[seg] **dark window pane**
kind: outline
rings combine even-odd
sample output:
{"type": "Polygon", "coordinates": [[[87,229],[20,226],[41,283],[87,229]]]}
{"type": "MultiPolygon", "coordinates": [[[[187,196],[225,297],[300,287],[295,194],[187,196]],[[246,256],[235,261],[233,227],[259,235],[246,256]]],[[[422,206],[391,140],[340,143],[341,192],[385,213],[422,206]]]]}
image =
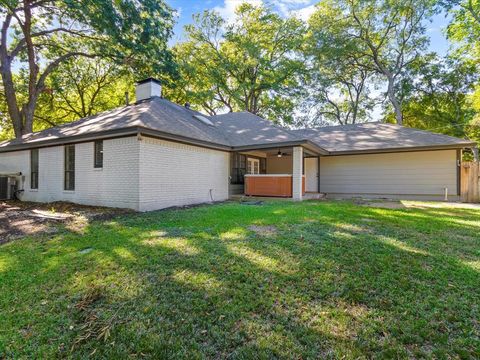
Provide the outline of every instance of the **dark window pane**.
{"type": "Polygon", "coordinates": [[[69,145],[65,147],[65,157],[64,162],[65,166],[64,183],[64,190],[75,190],[75,145],[69,145]]]}
{"type": "Polygon", "coordinates": [[[243,184],[244,182],[244,176],[246,172],[246,156],[241,154],[235,153],[233,153],[233,157],[231,173],[231,183],[234,184],[243,184]]]}
{"type": "Polygon", "coordinates": [[[30,153],[31,156],[30,161],[31,161],[30,166],[31,173],[30,186],[31,189],[38,189],[38,181],[39,161],[39,150],[37,149],[32,149],[30,153]]]}
{"type": "Polygon", "coordinates": [[[261,158],[260,161],[260,174],[266,174],[266,158],[261,158]]]}
{"type": "Polygon", "coordinates": [[[103,141],[101,140],[99,141],[95,141],[94,144],[94,167],[97,168],[102,168],[103,166],[103,141]]]}

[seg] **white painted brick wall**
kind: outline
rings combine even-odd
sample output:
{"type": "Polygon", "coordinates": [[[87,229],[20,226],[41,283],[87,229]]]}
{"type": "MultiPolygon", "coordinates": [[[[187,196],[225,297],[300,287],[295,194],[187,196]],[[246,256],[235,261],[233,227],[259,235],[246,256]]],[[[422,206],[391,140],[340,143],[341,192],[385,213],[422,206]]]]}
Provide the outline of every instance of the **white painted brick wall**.
{"type": "Polygon", "coordinates": [[[303,172],[303,147],[294,147],[293,150],[292,176],[292,198],[295,200],[302,200],[303,192],[302,178],[303,172]]]}
{"type": "Polygon", "coordinates": [[[131,208],[136,210],[145,211],[177,206],[207,202],[211,201],[211,194],[214,201],[228,200],[229,153],[166,141],[148,138],[144,138],[140,141],[135,137],[104,140],[104,154],[103,169],[95,169],[93,165],[94,142],[76,144],[75,191],[64,191],[64,146],[58,146],[39,149],[39,190],[30,190],[30,150],[0,154],[0,172],[22,172],[24,193],[22,199],[28,201],[50,202],[55,201],[67,201],[89,205],[131,208]]]}
{"type": "Polygon", "coordinates": [[[214,201],[228,200],[228,181],[230,161],[230,153],[183,144],[149,138],[143,138],[140,144],[140,211],[146,211],[168,207],[207,202],[211,201],[210,190],[214,201]]]}
{"type": "Polygon", "coordinates": [[[104,140],[104,160],[103,169],[94,169],[93,160],[94,142],[75,144],[75,191],[64,191],[64,146],[58,146],[39,149],[39,187],[37,191],[30,189],[30,150],[0,154],[0,172],[22,172],[24,193],[21,200],[46,202],[59,201],[69,201],[82,204],[138,209],[139,155],[139,143],[136,137],[128,137],[108,140],[104,140]]]}

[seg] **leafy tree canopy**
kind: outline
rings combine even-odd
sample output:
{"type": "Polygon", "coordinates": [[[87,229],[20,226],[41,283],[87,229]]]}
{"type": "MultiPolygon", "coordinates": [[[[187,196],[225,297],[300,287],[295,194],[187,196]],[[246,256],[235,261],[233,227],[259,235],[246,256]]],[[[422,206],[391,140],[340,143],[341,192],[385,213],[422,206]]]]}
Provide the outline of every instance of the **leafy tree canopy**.
{"type": "Polygon", "coordinates": [[[435,11],[435,2],[431,0],[411,0],[399,1],[377,0],[345,0],[331,1],[327,0],[319,5],[311,21],[311,30],[319,35],[313,35],[319,42],[319,48],[331,51],[333,56],[340,56],[342,64],[347,64],[351,68],[356,68],[354,73],[360,75],[359,69],[372,72],[385,81],[387,96],[394,110],[396,122],[400,124],[403,122],[402,101],[399,91],[399,84],[407,69],[425,50],[428,43],[424,21],[435,11]]]}
{"type": "Polygon", "coordinates": [[[32,131],[35,112],[39,98],[46,87],[49,78],[59,67],[78,57],[110,59],[120,66],[132,68],[140,75],[156,73],[173,74],[175,69],[170,52],[167,48],[167,42],[172,32],[173,20],[172,11],[163,0],[83,0],[0,0],[1,27],[0,40],[0,71],[2,79],[2,95],[5,102],[4,110],[11,122],[16,138],[32,131]],[[19,84],[17,76],[17,69],[21,69],[20,79],[25,80],[19,84]]]}
{"type": "Polygon", "coordinates": [[[308,90],[308,95],[305,103],[311,108],[307,113],[309,118],[313,118],[315,122],[345,124],[368,120],[369,112],[374,104],[368,93],[375,83],[374,73],[371,69],[372,65],[364,55],[363,44],[352,37],[349,30],[353,24],[351,19],[338,6],[338,2],[327,0],[318,4],[315,13],[310,17],[303,56],[307,59],[306,86],[308,90]]]}
{"type": "Polygon", "coordinates": [[[200,109],[212,114],[222,111],[249,111],[275,120],[281,119],[285,122],[291,121],[295,98],[295,93],[298,89],[297,75],[303,70],[303,62],[295,54],[303,45],[304,23],[294,18],[283,18],[267,7],[243,4],[236,9],[236,16],[232,23],[228,23],[216,13],[208,11],[195,16],[195,24],[186,26],[187,41],[177,45],[174,50],[182,77],[182,81],[175,89],[171,89],[167,95],[178,101],[190,102],[200,109]]]}

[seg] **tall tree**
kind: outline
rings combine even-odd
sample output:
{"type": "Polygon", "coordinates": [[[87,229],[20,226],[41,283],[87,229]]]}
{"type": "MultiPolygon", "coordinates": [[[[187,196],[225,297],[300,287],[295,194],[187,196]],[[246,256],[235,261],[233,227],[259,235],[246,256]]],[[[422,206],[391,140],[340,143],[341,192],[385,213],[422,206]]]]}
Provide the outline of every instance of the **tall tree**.
{"type": "Polygon", "coordinates": [[[34,115],[36,122],[35,130],[68,122],[95,114],[118,106],[125,105],[127,92],[129,99],[133,99],[134,91],[133,85],[134,81],[131,73],[123,69],[113,62],[105,59],[92,59],[79,57],[81,58],[71,59],[58,69],[52,73],[46,84],[45,89],[39,97],[37,108],[34,115]]]}
{"type": "Polygon", "coordinates": [[[427,47],[428,39],[425,34],[425,20],[434,10],[434,0],[408,0],[400,1],[378,0],[339,0],[329,2],[331,14],[337,17],[342,28],[338,30],[342,32],[342,37],[352,40],[345,42],[346,46],[356,45],[345,51],[345,56],[354,61],[355,66],[372,71],[384,78],[386,85],[386,94],[394,110],[396,122],[402,125],[403,119],[401,99],[398,95],[400,82],[409,65],[415,61],[427,47]]]}
{"type": "Polygon", "coordinates": [[[412,70],[412,79],[409,94],[405,101],[405,121],[406,125],[418,128],[429,129],[455,136],[465,136],[465,128],[475,115],[470,102],[470,95],[474,89],[479,77],[476,71],[475,64],[470,61],[462,61],[452,58],[441,58],[429,56],[422,61],[417,62],[412,70]]]}
{"type": "Polygon", "coordinates": [[[452,20],[447,29],[448,38],[458,46],[455,52],[461,56],[472,56],[478,61],[480,58],[480,0],[451,0],[449,1],[443,1],[443,3],[446,8],[452,15],[452,20]]]}
{"type": "MultiPolygon", "coordinates": [[[[467,138],[473,141],[479,141],[478,132],[474,131],[475,108],[472,104],[472,93],[479,79],[479,75],[475,63],[467,59],[447,58],[441,58],[430,55],[414,64],[410,69],[411,77],[403,87],[407,89],[403,108],[405,125],[448,135],[467,138]]],[[[395,116],[393,113],[386,118],[395,116]]]]}
{"type": "Polygon", "coordinates": [[[396,93],[398,89],[398,84],[409,65],[416,61],[428,44],[424,22],[426,17],[433,13],[433,3],[429,0],[409,0],[398,2],[380,0],[363,1],[349,0],[349,9],[354,22],[354,28],[353,37],[361,41],[364,46],[364,56],[370,60],[374,70],[385,77],[387,81],[387,95],[394,109],[396,122],[401,125],[403,121],[402,104],[396,93]]]}
{"type": "Polygon", "coordinates": [[[327,0],[318,4],[315,13],[310,17],[304,52],[308,66],[306,86],[309,90],[309,95],[307,99],[315,109],[313,118],[322,118],[328,122],[334,122],[342,125],[366,120],[374,102],[369,96],[369,92],[374,82],[374,73],[367,64],[357,41],[350,36],[348,29],[349,19],[339,12],[335,1],[327,0]],[[361,61],[363,66],[357,66],[361,61]]]}
{"type": "Polygon", "coordinates": [[[172,10],[161,0],[87,0],[83,1],[71,0],[0,0],[0,71],[2,79],[3,93],[16,138],[32,131],[35,110],[39,96],[45,89],[47,78],[60,66],[75,57],[98,58],[112,58],[120,64],[136,67],[139,72],[145,71],[168,72],[173,70],[173,64],[166,44],[171,34],[173,23],[172,10]],[[27,86],[26,97],[21,96],[14,80],[14,69],[22,68],[26,74],[27,86]]]}
{"type": "MultiPolygon", "coordinates": [[[[458,60],[469,63],[475,67],[475,74],[480,75],[480,0],[445,0],[441,2],[452,15],[452,20],[447,29],[447,34],[450,41],[455,45],[453,49],[452,56],[458,60]]],[[[468,99],[469,108],[474,114],[469,124],[465,127],[466,135],[480,143],[480,86],[477,78],[473,91],[469,94],[468,99]]],[[[474,150],[475,159],[478,161],[479,157],[478,148],[474,150]]]]}
{"type": "Polygon", "coordinates": [[[189,80],[170,92],[172,97],[183,98],[211,114],[221,110],[234,111],[243,110],[273,118],[287,116],[291,116],[292,100],[290,96],[296,88],[298,74],[303,68],[303,64],[294,54],[302,45],[303,35],[305,31],[304,25],[300,20],[293,18],[283,18],[267,7],[242,4],[236,10],[236,18],[229,24],[215,12],[208,12],[195,16],[195,24],[186,27],[187,41],[176,46],[175,53],[179,56],[180,70],[183,78],[189,80]]]}

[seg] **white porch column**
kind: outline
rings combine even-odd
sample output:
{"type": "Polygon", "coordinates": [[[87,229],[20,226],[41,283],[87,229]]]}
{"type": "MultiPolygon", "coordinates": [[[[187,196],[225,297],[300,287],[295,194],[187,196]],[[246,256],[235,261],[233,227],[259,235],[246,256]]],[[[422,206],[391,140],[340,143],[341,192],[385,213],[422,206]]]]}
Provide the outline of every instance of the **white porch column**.
{"type": "Polygon", "coordinates": [[[293,154],[292,159],[293,163],[292,180],[293,189],[292,190],[292,196],[293,200],[302,200],[303,192],[302,186],[303,164],[303,147],[293,147],[293,154]]]}

